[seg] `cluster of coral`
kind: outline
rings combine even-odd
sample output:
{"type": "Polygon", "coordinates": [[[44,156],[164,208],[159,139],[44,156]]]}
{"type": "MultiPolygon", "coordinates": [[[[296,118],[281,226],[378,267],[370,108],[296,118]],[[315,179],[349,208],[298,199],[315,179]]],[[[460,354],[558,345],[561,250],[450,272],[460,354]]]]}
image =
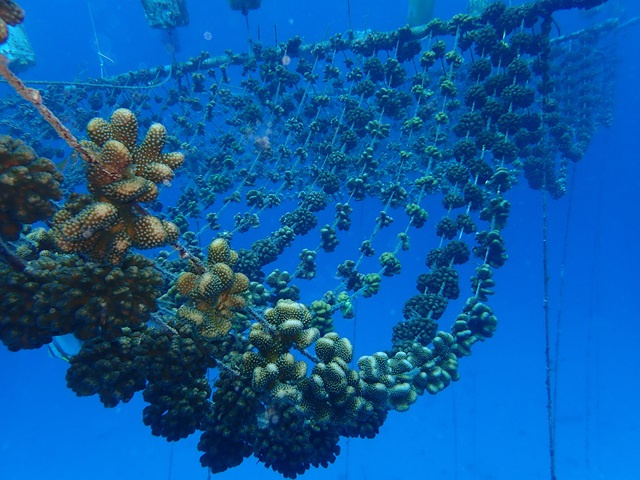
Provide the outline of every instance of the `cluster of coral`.
{"type": "Polygon", "coordinates": [[[50,218],[54,212],[53,202],[61,199],[63,194],[61,189],[62,175],[51,161],[45,158],[38,157],[33,150],[21,141],[2,134],[0,142],[0,238],[8,240],[18,240],[23,224],[30,224],[50,218]]]}
{"type": "Polygon", "coordinates": [[[152,261],[139,255],[130,255],[119,266],[101,265],[76,256],[56,253],[50,250],[43,250],[31,255],[33,259],[26,261],[23,270],[18,271],[0,262],[0,282],[3,286],[3,294],[0,303],[0,340],[11,350],[37,348],[52,341],[53,337],[73,333],[78,339],[85,340],[100,337],[107,339],[117,338],[124,327],[137,327],[150,319],[151,315],[157,308],[156,300],[160,295],[164,280],[161,274],[155,269],[152,261]]]}
{"type": "Polygon", "coordinates": [[[134,114],[128,109],[118,109],[113,113],[109,122],[101,118],[95,118],[86,126],[90,140],[82,146],[89,152],[92,160],[87,166],[88,195],[72,195],[65,205],[53,218],[53,228],[56,244],[61,251],[69,253],[81,252],[98,261],[104,261],[115,265],[120,264],[131,247],[148,249],[176,243],[180,232],[175,224],[146,213],[139,204],[156,200],[159,192],[157,184],[168,184],[174,177],[174,170],[184,162],[184,155],[178,152],[162,153],[166,139],[166,129],[158,123],[151,126],[142,142],[138,145],[138,123],[134,114]]]}
{"type": "Polygon", "coordinates": [[[84,342],[78,354],[72,358],[66,377],[68,386],[79,396],[98,395],[105,407],[114,407],[121,402],[127,403],[137,391],[143,391],[143,399],[148,403],[143,412],[143,422],[151,428],[153,435],[165,437],[169,441],[176,441],[186,437],[200,429],[210,407],[211,388],[206,375],[208,369],[216,365],[212,357],[212,346],[202,340],[190,324],[163,329],[150,328],[145,325],[123,329],[121,335],[109,341],[101,336],[84,342]]]}
{"type": "Polygon", "coordinates": [[[205,338],[213,339],[227,336],[232,326],[231,320],[238,310],[246,306],[245,296],[249,286],[249,279],[243,273],[235,273],[232,269],[238,258],[237,253],[231,249],[226,241],[222,239],[216,239],[209,245],[206,266],[192,263],[192,268],[198,273],[190,272],[184,272],[177,279],[176,286],[179,293],[189,299],[189,304],[182,305],[177,312],[178,318],[193,323],[205,338]]]}

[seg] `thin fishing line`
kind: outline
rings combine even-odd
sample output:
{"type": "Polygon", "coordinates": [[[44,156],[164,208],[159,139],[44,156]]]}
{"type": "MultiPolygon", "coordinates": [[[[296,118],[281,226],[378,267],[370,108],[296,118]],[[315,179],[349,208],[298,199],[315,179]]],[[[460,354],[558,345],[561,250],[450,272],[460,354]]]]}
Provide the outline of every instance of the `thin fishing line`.
{"type": "Polygon", "coordinates": [[[459,457],[458,452],[459,448],[458,429],[457,406],[456,401],[455,388],[451,389],[452,401],[452,405],[453,413],[452,417],[453,425],[453,444],[454,442],[453,461],[454,467],[453,476],[454,480],[458,480],[458,465],[459,457]]]}
{"type": "MultiPolygon", "coordinates": [[[[354,302],[354,313],[352,333],[351,337],[353,340],[352,345],[354,353],[356,349],[357,333],[357,328],[358,310],[359,312],[358,303],[358,297],[355,297],[354,302]]],[[[347,438],[346,443],[346,456],[345,479],[348,480],[349,478],[350,455],[349,457],[350,450],[350,438],[347,438]]],[[[363,230],[364,213],[364,209],[360,208],[359,224],[360,222],[359,229],[363,230]]],[[[353,357],[352,362],[353,364],[353,357]]]]}

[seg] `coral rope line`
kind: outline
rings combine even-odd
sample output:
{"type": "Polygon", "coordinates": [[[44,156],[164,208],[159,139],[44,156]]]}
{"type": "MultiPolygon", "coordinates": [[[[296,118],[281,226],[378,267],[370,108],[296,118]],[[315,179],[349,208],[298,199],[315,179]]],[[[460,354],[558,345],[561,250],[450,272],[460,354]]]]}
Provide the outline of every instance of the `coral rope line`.
{"type": "MultiPolygon", "coordinates": [[[[556,416],[557,408],[559,368],[559,363],[562,331],[561,327],[563,316],[563,306],[565,282],[565,273],[568,255],[569,238],[571,221],[573,210],[573,202],[575,186],[576,168],[575,162],[572,168],[571,179],[568,191],[568,203],[565,224],[561,264],[560,271],[558,298],[558,309],[555,328],[555,341],[553,354],[554,362],[554,372],[552,389],[553,395],[553,409],[554,419],[556,416]]],[[[555,436],[555,425],[554,423],[554,438],[555,436]]]]}
{"type": "Polygon", "coordinates": [[[553,405],[553,398],[551,388],[551,365],[550,332],[549,297],[548,251],[547,220],[547,200],[546,183],[542,190],[542,196],[543,218],[542,228],[543,240],[543,266],[544,296],[543,305],[545,324],[545,355],[546,365],[545,380],[547,403],[548,433],[549,439],[550,469],[550,476],[551,480],[556,480],[555,463],[555,443],[553,405]]]}
{"type": "Polygon", "coordinates": [[[26,87],[22,80],[9,70],[8,66],[8,60],[4,55],[0,55],[0,74],[16,92],[35,107],[46,121],[50,124],[62,139],[74,150],[79,153],[82,158],[89,163],[96,163],[94,157],[90,154],[88,150],[81,146],[77,139],[71,132],[44,104],[40,92],[36,89],[26,87]]]}
{"type": "Polygon", "coordinates": [[[108,83],[108,79],[104,79],[103,83],[93,82],[58,81],[48,80],[24,80],[23,83],[33,85],[62,86],[89,87],[99,89],[128,90],[152,90],[162,86],[168,82],[172,77],[173,72],[171,65],[164,67],[159,67],[163,70],[167,70],[167,74],[165,78],[155,83],[144,85],[123,85],[108,83]]]}

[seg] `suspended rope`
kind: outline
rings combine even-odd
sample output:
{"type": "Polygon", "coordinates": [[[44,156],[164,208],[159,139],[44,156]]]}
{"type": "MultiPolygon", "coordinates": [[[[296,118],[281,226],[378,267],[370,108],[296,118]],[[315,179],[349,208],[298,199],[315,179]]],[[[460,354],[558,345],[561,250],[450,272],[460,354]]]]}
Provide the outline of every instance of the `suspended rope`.
{"type": "Polygon", "coordinates": [[[547,193],[546,187],[542,189],[542,221],[543,271],[544,291],[543,303],[545,334],[545,359],[546,363],[545,376],[545,381],[547,405],[548,434],[549,440],[550,472],[550,476],[551,480],[556,480],[555,461],[555,433],[553,407],[553,399],[551,385],[552,360],[551,359],[551,343],[549,297],[549,272],[548,263],[547,204],[547,193]]]}
{"type": "MultiPolygon", "coordinates": [[[[557,415],[557,410],[558,382],[560,367],[560,352],[562,329],[563,310],[564,302],[565,274],[568,255],[569,237],[571,222],[573,211],[573,201],[575,184],[576,168],[574,163],[572,170],[570,184],[568,190],[568,203],[565,221],[565,227],[563,237],[563,244],[561,261],[559,273],[558,312],[557,311],[555,330],[555,341],[553,355],[553,383],[552,387],[553,397],[553,413],[554,419],[557,415]]],[[[554,422],[554,437],[556,424],[554,422]]]]}
{"type": "MultiPolygon", "coordinates": [[[[592,467],[591,458],[591,439],[592,433],[591,428],[593,417],[592,406],[595,400],[596,421],[599,413],[599,381],[597,366],[600,365],[598,344],[595,340],[596,327],[595,322],[595,315],[597,311],[600,290],[595,280],[602,277],[600,270],[600,256],[602,240],[602,229],[596,227],[594,230],[591,271],[590,277],[589,300],[587,315],[587,343],[585,364],[586,368],[585,399],[585,467],[589,473],[592,467]],[[594,366],[596,370],[596,381],[594,386],[592,378],[594,366]]],[[[596,225],[601,225],[604,217],[604,183],[606,168],[606,162],[604,157],[600,155],[598,168],[599,176],[596,200],[596,209],[594,221],[596,225]]],[[[596,431],[596,439],[599,432],[596,431]]]]}

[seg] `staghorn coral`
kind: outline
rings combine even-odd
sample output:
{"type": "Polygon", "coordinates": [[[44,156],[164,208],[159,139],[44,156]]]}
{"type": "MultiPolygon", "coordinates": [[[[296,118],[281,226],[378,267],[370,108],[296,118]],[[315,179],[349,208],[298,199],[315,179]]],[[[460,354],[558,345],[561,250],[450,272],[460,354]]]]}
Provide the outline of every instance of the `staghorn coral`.
{"type": "Polygon", "coordinates": [[[46,219],[55,213],[51,200],[59,200],[63,197],[60,185],[62,176],[51,161],[45,158],[38,158],[33,150],[21,141],[5,135],[0,135],[0,238],[11,240],[17,240],[24,224],[29,224],[46,219]]]}
{"type": "Polygon", "coordinates": [[[246,306],[246,301],[244,297],[248,292],[249,286],[249,279],[242,273],[235,273],[232,269],[238,258],[238,254],[230,248],[226,241],[222,239],[216,239],[209,245],[206,268],[195,268],[201,272],[183,272],[177,280],[176,285],[178,292],[189,299],[189,303],[180,307],[177,312],[178,318],[190,322],[196,326],[201,335],[207,338],[215,338],[222,337],[228,334],[232,326],[231,320],[235,311],[239,310],[246,306]]]}
{"type": "Polygon", "coordinates": [[[88,123],[87,130],[90,141],[82,142],[82,146],[89,154],[92,160],[87,166],[87,178],[90,195],[72,196],[64,207],[53,217],[53,228],[56,244],[60,250],[67,253],[76,252],[85,253],[95,260],[115,264],[120,264],[131,247],[149,249],[177,242],[179,233],[177,225],[146,213],[140,206],[138,202],[153,202],[158,196],[158,183],[168,184],[173,178],[173,171],[183,163],[185,157],[179,152],[162,153],[166,140],[166,129],[160,124],[152,124],[143,140],[138,146],[138,123],[134,114],[126,109],[118,109],[113,113],[109,122],[100,118],[95,118],[88,123]]]}

